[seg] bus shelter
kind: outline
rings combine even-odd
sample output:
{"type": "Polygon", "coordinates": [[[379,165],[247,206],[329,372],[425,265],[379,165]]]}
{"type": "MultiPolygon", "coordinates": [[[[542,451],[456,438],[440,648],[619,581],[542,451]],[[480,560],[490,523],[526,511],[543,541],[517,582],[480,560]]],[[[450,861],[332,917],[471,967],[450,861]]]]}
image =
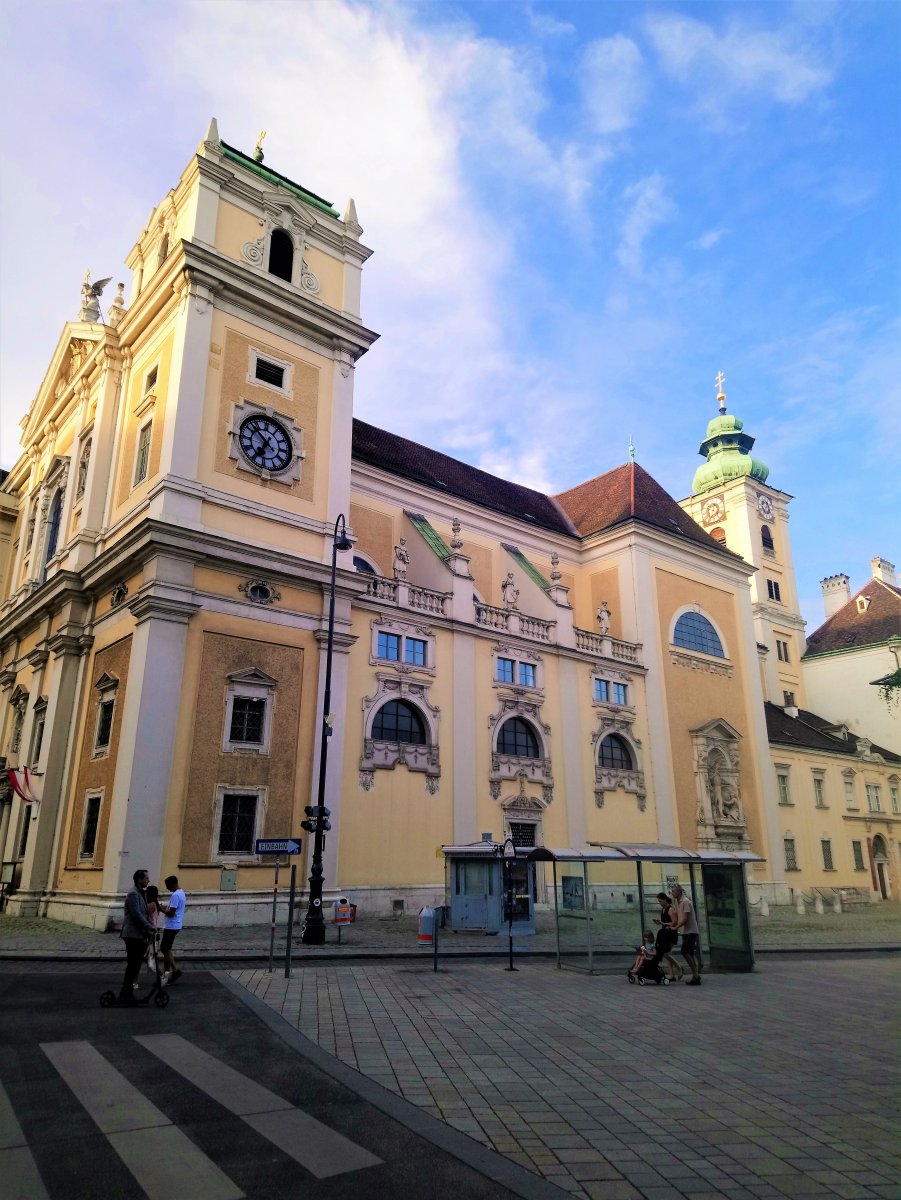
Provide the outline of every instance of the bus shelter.
{"type": "Polygon", "coordinates": [[[679,847],[656,844],[594,844],[582,849],[553,849],[539,847],[529,852],[527,862],[551,864],[553,874],[552,891],[556,928],[558,966],[589,971],[600,969],[603,959],[635,949],[647,927],[653,929],[660,910],[656,897],[679,883],[692,900],[698,918],[703,959],[714,967],[735,971],[753,971],[754,956],[749,914],[745,864],[762,860],[759,856],[745,852],[691,851],[679,847]]]}

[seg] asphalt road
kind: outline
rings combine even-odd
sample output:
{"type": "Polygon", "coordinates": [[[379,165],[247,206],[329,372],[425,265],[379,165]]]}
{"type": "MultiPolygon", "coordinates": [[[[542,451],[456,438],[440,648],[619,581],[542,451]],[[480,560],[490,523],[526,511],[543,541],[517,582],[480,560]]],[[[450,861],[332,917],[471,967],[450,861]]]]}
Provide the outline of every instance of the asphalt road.
{"type": "Polygon", "coordinates": [[[121,971],[74,972],[71,968],[56,972],[0,974],[0,1200],[203,1200],[323,1198],[412,1200],[563,1196],[558,1189],[447,1127],[329,1057],[254,1000],[246,1001],[206,971],[190,971],[173,987],[168,1008],[102,1009],[97,999],[106,986],[118,987],[121,971]]]}

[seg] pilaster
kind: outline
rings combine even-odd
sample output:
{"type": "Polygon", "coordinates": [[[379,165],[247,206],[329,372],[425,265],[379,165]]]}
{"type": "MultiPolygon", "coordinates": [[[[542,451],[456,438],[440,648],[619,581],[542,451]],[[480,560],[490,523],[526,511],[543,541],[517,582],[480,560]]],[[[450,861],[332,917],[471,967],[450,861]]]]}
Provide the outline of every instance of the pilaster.
{"type": "MultiPolygon", "coordinates": [[[[465,844],[477,840],[480,832],[477,828],[477,800],[478,788],[476,762],[476,706],[472,700],[478,693],[475,674],[475,656],[476,638],[461,630],[453,637],[453,719],[452,742],[453,780],[453,839],[456,844],[465,844]]],[[[472,611],[472,580],[455,577],[455,612],[457,603],[456,590],[458,583],[466,586],[470,615],[472,611]]]]}
{"type": "Polygon", "coordinates": [[[171,365],[160,461],[160,474],[172,474],[190,479],[197,479],[201,432],[207,385],[208,363],[214,307],[214,290],[200,282],[187,270],[181,278],[181,309],[178,316],[171,365]]]}

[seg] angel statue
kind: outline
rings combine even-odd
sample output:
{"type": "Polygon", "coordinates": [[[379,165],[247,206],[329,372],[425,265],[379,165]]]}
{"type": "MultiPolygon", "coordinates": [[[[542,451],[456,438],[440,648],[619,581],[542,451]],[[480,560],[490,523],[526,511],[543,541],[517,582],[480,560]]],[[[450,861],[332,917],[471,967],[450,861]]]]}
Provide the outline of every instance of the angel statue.
{"type": "Polygon", "coordinates": [[[112,277],[108,277],[92,284],[90,280],[90,271],[88,270],[85,275],[81,289],[82,301],[78,320],[83,322],[98,323],[102,321],[99,303],[99,298],[102,294],[105,287],[111,281],[112,277]]]}

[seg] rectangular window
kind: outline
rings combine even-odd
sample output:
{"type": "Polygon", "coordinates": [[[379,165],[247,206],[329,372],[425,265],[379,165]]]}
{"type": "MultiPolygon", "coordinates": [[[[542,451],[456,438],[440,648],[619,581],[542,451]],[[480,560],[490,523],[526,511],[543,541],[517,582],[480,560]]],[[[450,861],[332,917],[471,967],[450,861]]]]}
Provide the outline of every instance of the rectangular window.
{"type": "Polygon", "coordinates": [[[784,838],[785,871],[798,871],[795,838],[784,838]]]}
{"type": "Polygon", "coordinates": [[[825,797],[824,780],[821,776],[814,776],[814,784],[815,804],[817,808],[826,808],[827,806],[825,797]]]}
{"type": "Polygon", "coordinates": [[[786,662],[790,662],[789,649],[789,645],[787,641],[777,639],[776,642],[777,650],[777,654],[780,661],[786,662]]]}
{"type": "Polygon", "coordinates": [[[41,752],[45,728],[46,712],[46,707],[35,712],[33,733],[32,734],[32,748],[30,758],[32,764],[37,765],[39,761],[41,752]]]}
{"type": "Polygon", "coordinates": [[[856,840],[852,842],[852,849],[855,871],[861,871],[865,870],[865,866],[862,845],[862,841],[856,840]]]}
{"type": "Polygon", "coordinates": [[[110,741],[115,703],[114,698],[100,701],[98,712],[98,718],[94,749],[96,753],[108,749],[110,741]]]}
{"type": "Polygon", "coordinates": [[[881,789],[878,785],[870,784],[866,784],[866,790],[868,809],[871,812],[881,812],[881,789]]]}
{"type": "Polygon", "coordinates": [[[148,373],[145,379],[144,392],[145,395],[149,393],[155,388],[158,377],[158,367],[154,366],[148,373]]]}
{"type": "Polygon", "coordinates": [[[101,804],[101,795],[87,795],[85,806],[84,821],[79,853],[79,859],[93,859],[95,850],[101,804]]]}
{"type": "Polygon", "coordinates": [[[399,661],[400,657],[400,635],[383,632],[379,632],[378,637],[378,657],[391,661],[399,661]]]}
{"type": "Polygon", "coordinates": [[[821,842],[821,846],[823,861],[823,869],[826,871],[834,871],[834,866],[832,853],[831,840],[824,838],[821,842]]]}
{"type": "Polygon", "coordinates": [[[23,809],[18,854],[18,859],[24,859],[27,847],[30,827],[32,819],[32,806],[28,806],[23,809]]]}
{"type": "Polygon", "coordinates": [[[413,665],[422,666],[426,666],[426,660],[427,644],[425,640],[407,637],[404,643],[404,661],[409,664],[413,665]]]}
{"type": "Polygon", "coordinates": [[[627,703],[627,686],[619,683],[613,683],[613,698],[615,704],[624,705],[627,703]]]}
{"type": "Polygon", "coordinates": [[[146,479],[148,473],[152,426],[152,422],[148,422],[141,429],[139,434],[134,477],[134,487],[146,479]]]}
{"type": "Polygon", "coordinates": [[[786,690],[783,692],[784,708],[791,708],[795,707],[795,694],[791,691],[786,690]]]}
{"type": "Polygon", "coordinates": [[[244,696],[235,696],[233,701],[229,739],[231,743],[242,743],[259,744],[263,742],[266,700],[244,696]]]}
{"type": "Polygon", "coordinates": [[[515,678],[514,673],[514,660],[502,657],[498,657],[497,662],[497,681],[503,683],[513,683],[515,678]]]}
{"type": "Polygon", "coordinates": [[[899,788],[893,785],[890,789],[891,807],[892,814],[897,814],[901,813],[901,797],[899,797],[899,788]]]}
{"type": "Polygon", "coordinates": [[[258,796],[254,794],[231,793],[226,792],[223,797],[218,843],[218,853],[222,855],[233,854],[252,854],[254,849],[254,839],[258,796]]]}
{"type": "Polygon", "coordinates": [[[536,684],[536,672],[534,664],[521,662],[519,665],[519,680],[520,686],[534,688],[536,684]]]}
{"type": "Polygon", "coordinates": [[[792,805],[789,784],[789,775],[784,773],[779,773],[777,776],[779,795],[779,803],[783,805],[792,805]]]}
{"type": "Polygon", "coordinates": [[[857,806],[853,779],[845,779],[844,784],[845,800],[847,809],[856,809],[857,806]]]}
{"type": "Polygon", "coordinates": [[[608,681],[601,679],[594,679],[594,695],[595,701],[604,702],[608,702],[608,694],[609,690],[608,681]]]}
{"type": "Polygon", "coordinates": [[[767,579],[767,589],[769,599],[781,602],[781,595],[780,584],[776,581],[771,579],[767,579]]]}
{"type": "Polygon", "coordinates": [[[256,358],[255,373],[256,378],[270,385],[278,388],[282,388],[284,384],[285,368],[267,360],[260,358],[256,358]]]}

